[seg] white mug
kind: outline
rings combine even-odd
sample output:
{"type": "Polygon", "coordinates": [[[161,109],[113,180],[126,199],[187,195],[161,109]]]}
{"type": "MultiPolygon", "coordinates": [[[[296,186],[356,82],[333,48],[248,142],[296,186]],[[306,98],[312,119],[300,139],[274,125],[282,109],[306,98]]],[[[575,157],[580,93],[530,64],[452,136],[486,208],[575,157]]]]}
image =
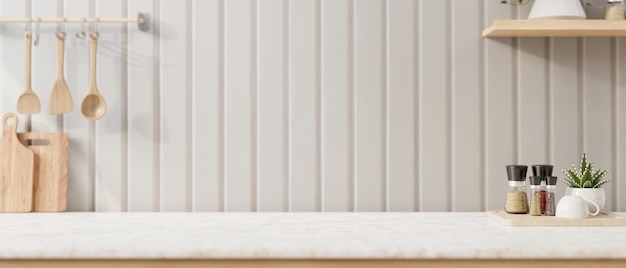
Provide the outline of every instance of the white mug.
{"type": "Polygon", "coordinates": [[[557,205],[556,212],[556,217],[565,218],[575,219],[579,219],[586,218],[590,216],[596,216],[600,212],[600,208],[596,203],[592,201],[588,201],[579,196],[573,195],[564,195],[559,201],[557,205]],[[592,213],[590,212],[588,204],[592,205],[597,209],[592,213]]]}

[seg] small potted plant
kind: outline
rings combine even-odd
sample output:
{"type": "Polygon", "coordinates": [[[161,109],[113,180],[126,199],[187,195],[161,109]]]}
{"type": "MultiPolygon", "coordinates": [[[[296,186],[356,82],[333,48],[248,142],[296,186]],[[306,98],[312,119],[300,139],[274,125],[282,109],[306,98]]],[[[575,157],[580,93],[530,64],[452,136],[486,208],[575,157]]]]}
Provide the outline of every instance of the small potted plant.
{"type": "Polygon", "coordinates": [[[573,163],[571,169],[563,169],[561,170],[568,179],[560,180],[568,186],[566,193],[568,195],[577,195],[583,198],[594,202],[602,209],[605,204],[605,191],[601,186],[609,182],[611,180],[603,180],[603,178],[608,172],[608,170],[599,169],[595,169],[593,163],[588,162],[585,154],[583,153],[580,165],[580,169],[577,169],[573,163]]]}

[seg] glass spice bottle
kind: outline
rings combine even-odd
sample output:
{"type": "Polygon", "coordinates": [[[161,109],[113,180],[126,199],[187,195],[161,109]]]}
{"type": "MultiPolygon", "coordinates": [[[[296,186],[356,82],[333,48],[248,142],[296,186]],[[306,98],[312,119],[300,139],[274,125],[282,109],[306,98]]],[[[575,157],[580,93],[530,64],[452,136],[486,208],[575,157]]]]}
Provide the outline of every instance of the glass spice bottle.
{"type": "Polygon", "coordinates": [[[546,177],[552,176],[553,166],[554,165],[550,165],[543,164],[539,165],[534,165],[532,166],[533,176],[536,176],[541,177],[542,181],[541,182],[540,201],[541,207],[541,213],[543,214],[545,213],[546,193],[545,188],[546,186],[545,181],[546,177]]]}
{"type": "Polygon", "coordinates": [[[541,206],[541,214],[544,214],[546,211],[546,177],[541,177],[541,185],[539,185],[539,198],[541,206]]]}
{"type": "Polygon", "coordinates": [[[517,165],[510,165],[506,166],[508,178],[508,190],[505,207],[505,211],[508,213],[519,214],[524,214],[528,212],[528,202],[525,183],[526,178],[527,166],[517,165]]]}
{"type": "Polygon", "coordinates": [[[541,216],[542,212],[541,211],[541,187],[542,177],[537,176],[533,176],[529,178],[530,186],[530,199],[531,197],[530,206],[530,215],[533,216],[541,216]]]}
{"type": "Polygon", "coordinates": [[[556,206],[555,201],[555,197],[557,178],[556,176],[550,176],[545,178],[546,184],[546,193],[545,214],[547,216],[555,216],[555,212],[556,206]]]}
{"type": "Polygon", "coordinates": [[[621,20],[625,19],[625,8],[623,0],[608,0],[607,6],[605,14],[605,19],[608,20],[621,20]]]}

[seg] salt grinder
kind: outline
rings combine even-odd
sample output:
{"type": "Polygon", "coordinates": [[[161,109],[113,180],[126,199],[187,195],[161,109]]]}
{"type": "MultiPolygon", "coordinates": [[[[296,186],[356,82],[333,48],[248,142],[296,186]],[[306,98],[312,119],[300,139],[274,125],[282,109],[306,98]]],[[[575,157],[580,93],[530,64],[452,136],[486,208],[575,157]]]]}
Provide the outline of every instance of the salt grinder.
{"type": "Polygon", "coordinates": [[[525,183],[527,170],[528,167],[523,165],[508,165],[506,167],[508,178],[508,190],[505,207],[505,211],[509,213],[518,214],[524,214],[528,212],[528,202],[525,183]]]}

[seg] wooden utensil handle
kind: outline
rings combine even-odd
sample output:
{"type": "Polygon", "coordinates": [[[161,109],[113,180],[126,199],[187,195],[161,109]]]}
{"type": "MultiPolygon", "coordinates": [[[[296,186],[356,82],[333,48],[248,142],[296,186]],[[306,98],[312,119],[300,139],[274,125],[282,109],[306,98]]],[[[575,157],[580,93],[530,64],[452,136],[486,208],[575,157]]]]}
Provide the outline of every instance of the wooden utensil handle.
{"type": "Polygon", "coordinates": [[[26,58],[26,91],[32,91],[31,86],[31,59],[32,41],[32,37],[31,32],[26,32],[25,35],[26,58]]]}
{"type": "Polygon", "coordinates": [[[90,91],[95,91],[96,89],[96,64],[97,48],[97,44],[98,34],[99,33],[95,32],[91,34],[90,39],[90,74],[91,78],[90,87],[90,91]]]}
{"type": "Polygon", "coordinates": [[[57,36],[57,75],[58,79],[62,79],[63,78],[64,60],[64,49],[65,37],[65,33],[59,33],[55,36],[57,36]]]}

